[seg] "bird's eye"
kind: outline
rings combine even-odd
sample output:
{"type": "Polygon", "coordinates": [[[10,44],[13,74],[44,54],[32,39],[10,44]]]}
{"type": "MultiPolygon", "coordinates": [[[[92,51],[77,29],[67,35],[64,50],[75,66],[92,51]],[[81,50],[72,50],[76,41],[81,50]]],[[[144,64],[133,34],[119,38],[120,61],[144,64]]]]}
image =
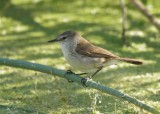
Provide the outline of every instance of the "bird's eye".
{"type": "Polygon", "coordinates": [[[68,37],[64,36],[62,38],[63,40],[67,38],[68,37]]]}

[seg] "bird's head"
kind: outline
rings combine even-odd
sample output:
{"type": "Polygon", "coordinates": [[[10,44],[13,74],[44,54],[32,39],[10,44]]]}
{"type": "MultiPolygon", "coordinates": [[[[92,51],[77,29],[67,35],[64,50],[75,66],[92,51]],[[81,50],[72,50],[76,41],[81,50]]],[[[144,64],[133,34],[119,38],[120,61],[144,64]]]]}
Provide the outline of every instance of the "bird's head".
{"type": "Polygon", "coordinates": [[[60,43],[69,42],[74,41],[72,40],[79,38],[77,37],[81,35],[80,34],[76,32],[72,31],[66,31],[61,34],[56,38],[52,40],[48,41],[49,42],[59,42],[60,43]]]}

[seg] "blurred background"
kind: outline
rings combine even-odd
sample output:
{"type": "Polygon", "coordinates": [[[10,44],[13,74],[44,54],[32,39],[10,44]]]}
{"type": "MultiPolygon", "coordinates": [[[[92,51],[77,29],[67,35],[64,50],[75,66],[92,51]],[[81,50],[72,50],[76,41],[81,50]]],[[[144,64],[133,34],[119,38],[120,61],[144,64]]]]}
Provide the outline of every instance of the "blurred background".
{"type": "MultiPolygon", "coordinates": [[[[134,0],[130,1],[126,0],[115,0],[117,1],[103,0],[94,1],[92,0],[61,0],[0,0],[0,57],[24,60],[42,64],[65,70],[69,69],[69,66],[63,57],[59,44],[55,44],[47,43],[47,41],[53,39],[61,33],[67,30],[73,30],[79,32],[88,40],[94,44],[102,47],[120,56],[129,57],[139,59],[144,61],[144,65],[140,66],[136,66],[123,63],[110,67],[106,68],[99,73],[93,80],[118,90],[136,98],[160,110],[160,34],[160,1],[156,0],[134,0]]],[[[127,102],[95,90],[83,87],[75,83],[68,83],[68,81],[54,76],[32,71],[7,67],[5,66],[0,66],[0,113],[5,114],[25,114],[32,113],[38,114],[42,113],[57,114],[65,113],[72,114],[98,114],[102,113],[127,114],[148,113],[143,111],[139,108],[127,102]]]]}

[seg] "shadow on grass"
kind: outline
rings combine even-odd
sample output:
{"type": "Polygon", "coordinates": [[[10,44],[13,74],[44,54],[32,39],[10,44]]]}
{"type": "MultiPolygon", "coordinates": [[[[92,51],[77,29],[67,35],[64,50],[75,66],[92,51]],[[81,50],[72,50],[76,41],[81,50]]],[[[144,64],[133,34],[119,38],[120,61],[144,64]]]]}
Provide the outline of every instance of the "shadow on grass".
{"type": "Polygon", "coordinates": [[[44,112],[40,112],[38,111],[25,108],[19,108],[14,105],[13,106],[9,105],[0,105],[0,112],[3,111],[5,113],[11,113],[9,112],[15,113],[13,112],[20,113],[21,113],[25,114],[23,113],[28,114],[34,113],[39,114],[46,114],[44,112]],[[18,109],[18,112],[17,111],[18,109]]]}
{"type": "MultiPolygon", "coordinates": [[[[50,80],[50,75],[49,77],[45,75],[41,76],[37,76],[35,77],[31,76],[29,80],[27,77],[21,77],[23,78],[18,77],[20,79],[16,80],[17,76],[18,75],[14,74],[15,81],[14,81],[10,83],[7,82],[3,84],[9,84],[7,85],[13,84],[13,85],[17,83],[21,84],[22,83],[26,83],[26,81],[28,81],[33,82],[28,85],[22,84],[22,86],[15,87],[13,88],[4,89],[1,91],[9,93],[11,93],[2,97],[3,100],[7,100],[10,102],[15,102],[15,101],[19,102],[23,102],[24,105],[30,105],[27,107],[31,107],[34,109],[34,105],[38,105],[38,107],[44,107],[39,109],[37,109],[42,111],[43,109],[47,109],[45,112],[51,111],[56,112],[58,112],[60,107],[66,108],[68,109],[65,111],[63,108],[63,112],[70,112],[70,111],[67,110],[73,110],[71,112],[82,112],[80,113],[86,112],[90,113],[92,109],[91,103],[92,103],[94,92],[91,90],[86,89],[79,85],[74,83],[68,83],[67,79],[62,79],[58,80],[54,79],[54,80],[49,82],[46,80],[50,80]],[[44,78],[43,84],[42,82],[38,82],[35,90],[35,86],[34,82],[37,77],[37,79],[42,78],[44,78]],[[16,94],[16,96],[13,95],[16,94]],[[81,91],[83,92],[78,92],[81,91]]],[[[102,99],[100,98],[97,99],[102,102],[96,106],[101,106],[96,109],[106,112],[111,112],[116,108],[112,106],[111,102],[116,102],[118,105],[117,109],[119,109],[123,107],[123,102],[120,100],[116,100],[113,96],[109,96],[105,94],[98,92],[97,92],[102,99]],[[106,109],[105,107],[111,107],[106,109]]],[[[29,110],[26,108],[18,108],[15,106],[6,105],[1,107],[4,109],[10,108],[10,110],[16,110],[22,112],[20,111],[31,113],[36,112],[35,110],[29,110]]],[[[17,106],[20,107],[24,107],[22,106],[17,106]]],[[[6,75],[7,76],[10,74],[6,75]]]]}

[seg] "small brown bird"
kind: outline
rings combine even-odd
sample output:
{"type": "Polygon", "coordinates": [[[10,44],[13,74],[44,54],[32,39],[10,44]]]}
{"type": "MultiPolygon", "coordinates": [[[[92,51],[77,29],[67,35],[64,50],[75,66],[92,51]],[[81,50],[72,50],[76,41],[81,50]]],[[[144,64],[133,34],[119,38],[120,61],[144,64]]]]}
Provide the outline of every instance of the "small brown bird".
{"type": "Polygon", "coordinates": [[[115,64],[119,61],[125,62],[137,65],[141,65],[142,63],[141,61],[133,59],[127,58],[123,58],[116,55],[100,47],[96,46],[92,44],[81,36],[79,33],[72,31],[66,31],[58,36],[56,39],[48,41],[49,42],[58,42],[60,43],[63,54],[68,63],[74,68],[85,73],[90,73],[92,74],[88,77],[91,78],[96,74],[104,67],[109,66],[115,64]]]}

